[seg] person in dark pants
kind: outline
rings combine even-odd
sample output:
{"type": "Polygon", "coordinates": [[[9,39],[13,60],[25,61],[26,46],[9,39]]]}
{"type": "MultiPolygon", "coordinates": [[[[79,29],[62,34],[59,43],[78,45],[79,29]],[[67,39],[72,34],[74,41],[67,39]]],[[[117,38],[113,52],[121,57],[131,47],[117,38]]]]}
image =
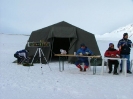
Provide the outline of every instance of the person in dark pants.
{"type": "Polygon", "coordinates": [[[108,60],[109,72],[110,74],[112,71],[112,65],[114,65],[114,72],[112,72],[116,75],[118,75],[117,70],[119,64],[118,60],[108,60]]]}
{"type": "MultiPolygon", "coordinates": [[[[106,57],[119,58],[120,56],[119,57],[120,53],[118,50],[114,49],[114,45],[115,44],[111,43],[109,45],[108,51],[107,49],[104,55],[106,57]]],[[[116,75],[118,75],[117,70],[119,64],[118,60],[114,60],[108,59],[109,72],[107,73],[111,73],[112,71],[112,65],[114,65],[114,70],[113,74],[116,75]]]]}
{"type": "Polygon", "coordinates": [[[29,50],[19,50],[21,51],[17,51],[14,55],[15,58],[17,58],[17,64],[20,64],[28,59],[28,56],[29,50]]]}
{"type": "MultiPolygon", "coordinates": [[[[86,70],[89,66],[89,64],[88,57],[78,57],[78,59],[75,64],[80,70],[81,72],[83,69],[80,64],[83,63],[85,64],[84,69],[85,72],[86,70]]],[[[84,45],[86,44],[81,44],[80,49],[77,50],[76,55],[82,55],[80,56],[84,55],[88,55],[86,56],[91,55],[93,54],[91,50],[84,45]]]]}
{"type": "MultiPolygon", "coordinates": [[[[122,58],[126,58],[127,60],[127,73],[131,74],[132,72],[130,70],[130,49],[131,51],[130,47],[131,49],[131,44],[132,44],[131,40],[128,39],[128,33],[124,33],[123,36],[124,37],[120,40],[119,41],[117,47],[119,48],[120,52],[121,59],[122,58]]],[[[122,61],[121,64],[121,68],[120,72],[122,72],[122,61]]]]}

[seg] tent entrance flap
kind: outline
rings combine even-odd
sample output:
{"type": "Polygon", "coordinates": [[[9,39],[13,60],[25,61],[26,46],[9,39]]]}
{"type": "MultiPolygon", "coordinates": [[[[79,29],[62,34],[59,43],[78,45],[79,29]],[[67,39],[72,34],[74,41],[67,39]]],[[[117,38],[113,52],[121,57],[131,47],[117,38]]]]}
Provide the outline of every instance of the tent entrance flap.
{"type": "Polygon", "coordinates": [[[60,53],[60,49],[63,49],[67,51],[67,54],[70,46],[70,44],[73,38],[59,38],[53,37],[53,39],[52,37],[53,41],[51,45],[52,47],[51,52],[52,50],[52,60],[56,60],[59,58],[56,56],[53,55],[55,54],[59,54],[60,53]]]}

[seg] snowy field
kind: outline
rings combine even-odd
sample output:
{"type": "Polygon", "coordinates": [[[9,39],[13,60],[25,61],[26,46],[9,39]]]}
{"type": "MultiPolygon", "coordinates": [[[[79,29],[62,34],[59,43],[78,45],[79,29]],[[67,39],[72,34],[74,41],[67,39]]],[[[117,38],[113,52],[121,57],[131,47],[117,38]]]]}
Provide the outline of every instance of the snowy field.
{"type": "MultiPolygon", "coordinates": [[[[59,63],[57,62],[53,62],[49,63],[49,65],[43,65],[41,70],[41,65],[39,64],[34,64],[34,66],[28,67],[23,66],[12,63],[15,59],[13,55],[16,51],[25,48],[25,45],[29,37],[29,36],[18,35],[14,35],[0,34],[0,99],[133,99],[133,74],[127,74],[126,78],[123,74],[117,75],[116,75],[105,73],[104,75],[100,75],[101,69],[101,67],[97,67],[97,71],[96,75],[93,75],[92,71],[83,72],[79,72],[75,65],[67,63],[66,61],[65,66],[65,71],[61,72],[59,72],[59,63]],[[49,68],[50,65],[51,70],[49,68]]],[[[108,45],[111,41],[97,40],[98,44],[99,47],[102,55],[108,47],[108,45]]],[[[118,41],[113,41],[115,48],[118,41]]],[[[131,59],[133,59],[133,48],[131,54],[131,59]]]]}

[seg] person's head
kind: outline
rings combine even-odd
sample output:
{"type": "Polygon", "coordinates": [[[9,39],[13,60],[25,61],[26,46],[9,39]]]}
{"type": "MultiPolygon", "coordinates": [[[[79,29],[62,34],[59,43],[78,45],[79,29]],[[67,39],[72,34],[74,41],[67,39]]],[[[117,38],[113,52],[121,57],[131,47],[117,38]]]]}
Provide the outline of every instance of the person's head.
{"type": "Polygon", "coordinates": [[[113,43],[109,43],[109,48],[114,49],[114,44],[113,43]]]}
{"type": "Polygon", "coordinates": [[[84,48],[86,47],[84,43],[82,43],[81,46],[82,49],[86,49],[84,48]]]}
{"type": "Polygon", "coordinates": [[[123,36],[124,39],[128,39],[128,33],[124,33],[123,36]]]}

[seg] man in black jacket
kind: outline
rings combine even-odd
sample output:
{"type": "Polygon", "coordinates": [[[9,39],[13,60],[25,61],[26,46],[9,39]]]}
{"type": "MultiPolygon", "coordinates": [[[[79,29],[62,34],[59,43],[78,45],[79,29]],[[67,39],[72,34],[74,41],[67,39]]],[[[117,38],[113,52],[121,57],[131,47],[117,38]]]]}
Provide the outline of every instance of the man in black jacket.
{"type": "MultiPolygon", "coordinates": [[[[127,58],[127,73],[131,74],[132,72],[130,70],[130,52],[131,48],[130,50],[132,42],[132,41],[128,39],[128,33],[124,33],[123,36],[123,37],[120,41],[119,39],[118,45],[117,45],[120,51],[120,54],[121,58],[127,58]]],[[[122,72],[122,65],[121,63],[121,68],[120,72],[122,72]]]]}

